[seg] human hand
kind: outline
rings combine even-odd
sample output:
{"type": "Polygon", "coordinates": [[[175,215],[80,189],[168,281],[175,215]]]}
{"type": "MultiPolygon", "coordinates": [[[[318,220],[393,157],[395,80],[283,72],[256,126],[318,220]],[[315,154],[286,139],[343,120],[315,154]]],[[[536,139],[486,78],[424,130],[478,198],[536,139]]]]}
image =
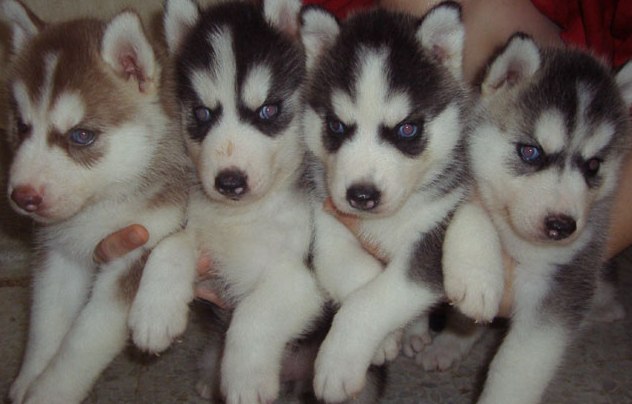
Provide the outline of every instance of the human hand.
{"type": "MultiPolygon", "coordinates": [[[[146,244],[149,239],[149,234],[146,228],[138,224],[132,224],[107,236],[99,242],[94,251],[93,258],[94,262],[98,264],[104,264],[121,257],[130,252],[146,244]]],[[[197,263],[197,268],[198,277],[195,288],[195,294],[197,298],[206,300],[223,308],[227,307],[225,303],[214,290],[209,287],[209,282],[201,282],[214,276],[212,269],[212,262],[209,254],[200,254],[197,263]]]]}
{"type": "Polygon", "coordinates": [[[104,264],[121,257],[130,252],[146,244],[149,238],[149,234],[146,228],[138,224],[132,224],[107,236],[99,242],[94,251],[93,260],[98,264],[104,264]]]}

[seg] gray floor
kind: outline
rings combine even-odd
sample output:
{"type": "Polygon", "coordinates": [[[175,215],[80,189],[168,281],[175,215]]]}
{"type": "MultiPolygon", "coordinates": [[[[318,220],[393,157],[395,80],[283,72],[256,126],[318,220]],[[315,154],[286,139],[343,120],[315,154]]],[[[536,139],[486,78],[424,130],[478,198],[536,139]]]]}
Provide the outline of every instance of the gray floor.
{"type": "MultiPolygon", "coordinates": [[[[573,347],[557,377],[547,393],[545,403],[632,403],[632,292],[632,249],[618,258],[620,279],[619,294],[629,314],[625,320],[610,324],[593,324],[585,330],[573,347]]],[[[165,354],[153,358],[141,357],[132,349],[122,353],[100,378],[86,403],[201,403],[193,388],[196,378],[196,365],[205,337],[198,317],[193,316],[187,334],[165,354]]],[[[473,354],[456,369],[443,373],[426,373],[405,357],[398,358],[390,368],[385,403],[469,403],[478,384],[477,379],[497,336],[490,332],[473,354]]],[[[0,343],[0,388],[4,396],[17,371],[26,336],[30,283],[27,254],[21,243],[1,235],[0,240],[0,343]]]]}

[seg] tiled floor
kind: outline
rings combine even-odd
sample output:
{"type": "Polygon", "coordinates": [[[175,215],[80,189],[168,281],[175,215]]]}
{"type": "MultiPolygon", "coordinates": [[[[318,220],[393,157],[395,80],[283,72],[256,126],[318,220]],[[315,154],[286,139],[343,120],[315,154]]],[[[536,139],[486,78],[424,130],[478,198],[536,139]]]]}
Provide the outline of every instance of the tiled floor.
{"type": "MultiPolygon", "coordinates": [[[[579,338],[547,394],[545,403],[632,403],[632,314],[624,320],[611,324],[591,324],[579,338]]],[[[140,356],[131,348],[117,358],[99,379],[86,403],[201,403],[193,388],[196,378],[196,363],[205,339],[200,317],[193,315],[189,329],[185,336],[166,353],[158,357],[149,358],[140,356]]],[[[477,383],[477,377],[497,336],[490,332],[484,340],[459,368],[445,373],[426,373],[409,360],[401,356],[390,368],[389,381],[383,403],[469,403],[477,383]]],[[[2,363],[0,370],[0,389],[5,395],[18,368],[26,336],[29,295],[29,272],[26,255],[20,244],[0,237],[0,356],[2,363]]],[[[620,294],[628,313],[632,313],[632,249],[618,258],[620,278],[620,294]]]]}

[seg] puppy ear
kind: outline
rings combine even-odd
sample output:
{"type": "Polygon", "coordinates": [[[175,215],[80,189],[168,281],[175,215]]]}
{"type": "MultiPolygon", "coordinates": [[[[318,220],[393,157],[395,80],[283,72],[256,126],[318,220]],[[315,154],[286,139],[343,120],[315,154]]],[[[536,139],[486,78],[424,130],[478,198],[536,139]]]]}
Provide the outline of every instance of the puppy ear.
{"type": "Polygon", "coordinates": [[[461,8],[459,4],[454,2],[445,2],[431,9],[423,18],[417,32],[417,37],[424,49],[428,51],[443,65],[447,67],[456,78],[461,79],[463,74],[463,68],[462,64],[465,33],[461,17],[461,8]]]}
{"type": "Polygon", "coordinates": [[[195,0],[167,0],[164,5],[164,18],[163,20],[165,37],[170,55],[175,53],[180,47],[184,39],[191,29],[197,22],[200,16],[200,9],[195,0]]]}
{"type": "Polygon", "coordinates": [[[153,49],[145,34],[139,17],[135,12],[125,11],[116,16],[108,23],[102,40],[101,53],[103,60],[120,76],[127,80],[134,79],[140,92],[146,93],[151,91],[154,84],[158,83],[158,69],[153,49]]]}
{"type": "Polygon", "coordinates": [[[340,31],[340,27],[336,18],[330,13],[322,8],[314,6],[303,7],[301,14],[301,19],[300,36],[306,52],[307,64],[308,71],[312,68],[315,62],[326,49],[333,45],[340,31]]]}
{"type": "Polygon", "coordinates": [[[619,71],[616,75],[616,82],[622,95],[622,97],[627,107],[630,114],[632,115],[632,61],[628,61],[619,71]]]}
{"type": "Polygon", "coordinates": [[[299,13],[302,6],[300,0],[264,0],[263,5],[263,10],[266,20],[274,27],[280,31],[285,33],[292,38],[297,38],[299,33],[299,13]]]}
{"type": "Polygon", "coordinates": [[[25,44],[45,26],[44,22],[37,17],[32,11],[19,1],[7,0],[0,3],[0,15],[1,19],[11,25],[12,31],[12,50],[14,54],[18,53],[24,48],[25,44]]]}
{"type": "Polygon", "coordinates": [[[533,39],[525,34],[519,33],[512,36],[508,41],[505,47],[495,58],[488,67],[487,72],[481,86],[481,92],[483,96],[491,94],[499,90],[512,88],[532,76],[541,67],[541,57],[539,49],[533,39]]]}

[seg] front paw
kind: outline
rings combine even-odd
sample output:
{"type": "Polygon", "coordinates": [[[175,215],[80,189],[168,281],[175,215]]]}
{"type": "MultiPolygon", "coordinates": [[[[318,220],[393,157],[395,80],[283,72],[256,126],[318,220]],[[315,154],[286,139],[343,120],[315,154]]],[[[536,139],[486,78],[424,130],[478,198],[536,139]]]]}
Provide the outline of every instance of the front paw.
{"type": "Polygon", "coordinates": [[[380,366],[395,359],[398,355],[402,346],[403,332],[401,329],[393,332],[388,335],[384,340],[374,355],[371,363],[376,366],[380,366]]]}
{"type": "Polygon", "coordinates": [[[42,379],[38,378],[28,389],[21,403],[26,404],[78,404],[81,402],[81,398],[76,396],[75,392],[73,392],[66,388],[59,388],[43,381],[42,379]]]}
{"type": "Polygon", "coordinates": [[[410,358],[414,358],[424,349],[426,345],[430,344],[432,340],[429,327],[429,320],[427,316],[424,315],[416,319],[405,328],[402,339],[402,350],[405,355],[410,358]]]}
{"type": "Polygon", "coordinates": [[[142,298],[137,298],[131,307],[128,322],[133,341],[140,349],[148,352],[157,353],[166,350],[175,339],[184,333],[187,325],[188,317],[188,303],[184,301],[179,302],[171,301],[166,302],[155,299],[152,302],[142,298]]]}
{"type": "Polygon", "coordinates": [[[26,394],[28,388],[31,383],[30,379],[28,381],[23,377],[18,377],[13,383],[10,389],[9,394],[9,398],[10,402],[16,404],[20,404],[24,402],[24,398],[26,394]]]}
{"type": "Polygon", "coordinates": [[[274,402],[279,394],[280,387],[278,367],[270,366],[272,363],[262,366],[258,365],[252,361],[245,357],[240,359],[226,355],[223,364],[221,374],[221,390],[227,404],[234,404],[253,403],[266,404],[274,402]]]}
{"type": "Polygon", "coordinates": [[[368,368],[368,364],[364,365],[362,355],[353,352],[353,347],[348,344],[334,344],[330,343],[326,340],[323,344],[316,360],[315,367],[314,389],[316,397],[328,403],[333,403],[342,402],[354,398],[360,394],[366,382],[366,372],[368,368]]]}
{"type": "Polygon", "coordinates": [[[452,276],[446,275],[444,278],[444,286],[446,295],[450,302],[458,308],[464,315],[477,321],[491,322],[498,313],[499,307],[503,296],[504,282],[503,278],[492,271],[484,269],[473,269],[469,271],[463,270],[469,276],[452,276]]]}

